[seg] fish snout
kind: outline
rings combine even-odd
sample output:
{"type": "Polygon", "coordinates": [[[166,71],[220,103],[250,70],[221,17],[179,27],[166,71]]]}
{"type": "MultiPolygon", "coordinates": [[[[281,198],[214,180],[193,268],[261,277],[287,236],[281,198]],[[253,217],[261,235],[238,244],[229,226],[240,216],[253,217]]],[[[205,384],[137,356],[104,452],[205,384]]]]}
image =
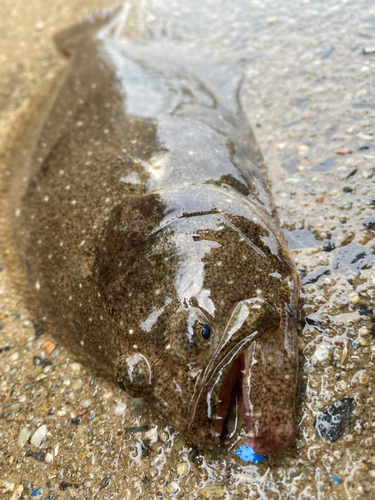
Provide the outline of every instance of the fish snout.
{"type": "Polygon", "coordinates": [[[267,455],[276,453],[284,449],[295,439],[296,433],[296,427],[293,421],[288,423],[276,424],[270,428],[266,429],[264,433],[256,437],[250,437],[247,444],[253,448],[254,452],[260,455],[267,455]]]}

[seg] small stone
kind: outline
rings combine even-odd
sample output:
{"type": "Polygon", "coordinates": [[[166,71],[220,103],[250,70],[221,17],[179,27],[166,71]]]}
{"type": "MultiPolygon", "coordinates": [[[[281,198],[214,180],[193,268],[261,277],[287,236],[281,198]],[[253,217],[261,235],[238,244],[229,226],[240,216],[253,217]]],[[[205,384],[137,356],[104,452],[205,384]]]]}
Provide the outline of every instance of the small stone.
{"type": "Polygon", "coordinates": [[[35,340],[39,338],[44,332],[44,329],[42,328],[38,328],[35,332],[35,340]]]}
{"type": "Polygon", "coordinates": [[[145,426],[129,427],[125,427],[124,430],[125,432],[134,433],[143,432],[147,432],[149,429],[148,425],[143,425],[145,426]]]}
{"type": "Polygon", "coordinates": [[[369,375],[367,374],[365,370],[358,370],[354,375],[352,379],[351,384],[354,385],[357,383],[361,383],[359,384],[365,385],[368,383],[369,379],[369,375]]]}
{"type": "Polygon", "coordinates": [[[160,441],[165,443],[166,442],[168,441],[169,437],[167,433],[162,430],[160,430],[158,434],[160,441]]]}
{"type": "Polygon", "coordinates": [[[33,359],[33,364],[36,366],[41,366],[45,367],[52,364],[52,362],[48,359],[43,359],[37,356],[34,356],[33,359]]]}
{"type": "Polygon", "coordinates": [[[184,437],[180,435],[177,440],[174,446],[175,450],[177,451],[181,451],[184,447],[186,444],[185,438],[184,437]]]}
{"type": "Polygon", "coordinates": [[[79,390],[82,386],[82,381],[80,379],[76,379],[73,383],[72,386],[73,390],[79,390]]]}
{"type": "Polygon", "coordinates": [[[4,493],[10,491],[10,492],[14,490],[15,486],[15,484],[8,481],[4,479],[5,480],[0,480],[0,489],[2,489],[2,493],[4,493]]]}
{"type": "Polygon", "coordinates": [[[46,341],[43,345],[43,347],[46,351],[48,355],[51,355],[55,349],[56,348],[56,344],[51,341],[46,341]]]}
{"type": "Polygon", "coordinates": [[[80,401],[80,405],[84,408],[88,408],[91,402],[90,399],[84,399],[80,401]]]}
{"type": "Polygon", "coordinates": [[[12,495],[9,500],[19,500],[17,499],[21,498],[23,491],[23,485],[18,485],[15,489],[12,495]]]}
{"type": "Polygon", "coordinates": [[[48,430],[46,425],[41,425],[35,432],[30,440],[31,444],[37,448],[39,448],[43,440],[47,435],[48,430]]]}
{"type": "Polygon", "coordinates": [[[80,372],[81,368],[81,364],[76,362],[75,363],[71,363],[68,368],[75,374],[78,374],[80,372]]]}
{"type": "Polygon", "coordinates": [[[22,427],[18,436],[18,440],[17,441],[19,446],[22,447],[23,447],[28,440],[31,434],[31,433],[30,429],[26,426],[24,427],[22,427]]]}
{"type": "Polygon", "coordinates": [[[375,217],[368,217],[370,218],[366,218],[362,223],[365,228],[369,230],[371,230],[375,229],[375,217]]]}
{"type": "Polygon", "coordinates": [[[334,250],[335,248],[335,244],[329,240],[328,239],[324,241],[322,246],[322,250],[326,252],[330,252],[334,250]]]}
{"type": "Polygon", "coordinates": [[[179,476],[183,476],[187,474],[188,470],[188,464],[185,462],[181,463],[180,462],[177,466],[177,473],[179,476]]]}
{"type": "Polygon", "coordinates": [[[340,155],[344,155],[352,153],[352,151],[347,148],[343,147],[335,151],[336,154],[340,155]]]}
{"type": "Polygon", "coordinates": [[[25,455],[25,457],[31,457],[41,462],[45,462],[45,457],[46,453],[44,452],[35,452],[31,450],[28,450],[25,455]]]}
{"type": "Polygon", "coordinates": [[[224,488],[222,486],[218,485],[212,485],[214,486],[209,486],[199,490],[200,495],[204,497],[206,499],[212,499],[216,497],[220,498],[225,496],[226,492],[224,488]]]}
{"type": "Polygon", "coordinates": [[[48,463],[52,463],[53,459],[54,458],[52,453],[47,453],[45,456],[45,462],[48,463]]]}
{"type": "Polygon", "coordinates": [[[360,300],[359,294],[354,292],[354,293],[349,294],[348,298],[352,304],[357,304],[361,301],[360,300]]]}
{"type": "Polygon", "coordinates": [[[319,361],[323,361],[327,359],[330,353],[330,351],[328,347],[324,343],[320,343],[317,347],[315,352],[315,356],[319,361]]]}
{"type": "Polygon", "coordinates": [[[345,398],[341,401],[337,401],[323,412],[318,414],[314,422],[314,426],[316,429],[319,437],[326,439],[327,441],[331,443],[335,441],[343,435],[346,427],[349,423],[351,419],[351,415],[354,404],[353,398],[345,398]]]}
{"type": "Polygon", "coordinates": [[[87,412],[88,414],[88,409],[86,408],[82,408],[78,410],[77,409],[76,416],[79,417],[80,417],[86,414],[87,412]]]}

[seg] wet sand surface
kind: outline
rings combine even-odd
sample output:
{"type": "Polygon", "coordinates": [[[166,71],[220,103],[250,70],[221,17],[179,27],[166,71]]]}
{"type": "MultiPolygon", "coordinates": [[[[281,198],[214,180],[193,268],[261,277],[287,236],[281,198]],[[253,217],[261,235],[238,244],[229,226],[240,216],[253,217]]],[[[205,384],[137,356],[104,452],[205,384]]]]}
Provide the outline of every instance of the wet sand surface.
{"type": "MultiPolygon", "coordinates": [[[[119,392],[115,385],[79,364],[72,353],[53,341],[48,332],[36,332],[18,294],[11,289],[5,267],[0,273],[0,491],[4,498],[81,499],[159,499],[228,498],[239,499],[370,499],[375,497],[375,417],[374,413],[375,297],[374,255],[375,249],[375,146],[373,141],[375,109],[375,9],[371,1],[284,2],[277,6],[271,0],[248,2],[255,15],[248,55],[254,60],[244,86],[244,100],[248,116],[266,160],[280,217],[302,279],[300,331],[300,380],[297,403],[298,436],[286,451],[266,458],[259,464],[247,464],[235,455],[236,444],[211,449],[197,447],[175,432],[140,400],[134,401],[119,392]]],[[[110,6],[112,2],[67,0],[51,2],[3,0],[1,7],[0,34],[0,153],[5,150],[9,131],[37,97],[43,95],[67,62],[54,48],[52,35],[95,9],[110,6]]]]}

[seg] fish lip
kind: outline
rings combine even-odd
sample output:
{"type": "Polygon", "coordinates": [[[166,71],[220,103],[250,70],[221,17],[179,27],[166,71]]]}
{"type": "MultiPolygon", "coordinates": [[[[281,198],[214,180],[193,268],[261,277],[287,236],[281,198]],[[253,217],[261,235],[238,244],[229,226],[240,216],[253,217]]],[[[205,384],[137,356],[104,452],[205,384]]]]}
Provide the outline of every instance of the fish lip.
{"type": "Polygon", "coordinates": [[[263,436],[249,439],[247,444],[253,448],[254,452],[260,455],[268,455],[277,453],[284,450],[286,448],[292,443],[296,436],[296,430],[297,430],[295,425],[284,425],[280,430],[280,427],[277,431],[270,429],[266,436],[263,436]]]}

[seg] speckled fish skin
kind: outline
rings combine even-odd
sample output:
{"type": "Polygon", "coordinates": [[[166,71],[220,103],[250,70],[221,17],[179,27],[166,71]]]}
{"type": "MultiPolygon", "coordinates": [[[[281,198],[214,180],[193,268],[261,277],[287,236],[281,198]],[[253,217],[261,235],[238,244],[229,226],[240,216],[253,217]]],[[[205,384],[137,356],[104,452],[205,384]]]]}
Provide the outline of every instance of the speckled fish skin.
{"type": "Polygon", "coordinates": [[[33,147],[28,150],[11,183],[12,234],[23,272],[44,316],[54,323],[56,332],[72,337],[85,352],[119,379],[131,396],[145,396],[172,426],[202,444],[219,442],[234,387],[241,387],[249,443],[257,453],[273,453],[285,448],[295,437],[294,411],[298,366],[296,316],[299,287],[298,275],[280,227],[265,173],[262,157],[239,102],[240,64],[229,63],[164,38],[159,40],[122,36],[131,14],[128,5],[117,14],[73,29],[56,37],[58,46],[70,56],[66,72],[40,120],[33,147]],[[203,339],[197,323],[209,325],[210,339],[203,339]]]}

